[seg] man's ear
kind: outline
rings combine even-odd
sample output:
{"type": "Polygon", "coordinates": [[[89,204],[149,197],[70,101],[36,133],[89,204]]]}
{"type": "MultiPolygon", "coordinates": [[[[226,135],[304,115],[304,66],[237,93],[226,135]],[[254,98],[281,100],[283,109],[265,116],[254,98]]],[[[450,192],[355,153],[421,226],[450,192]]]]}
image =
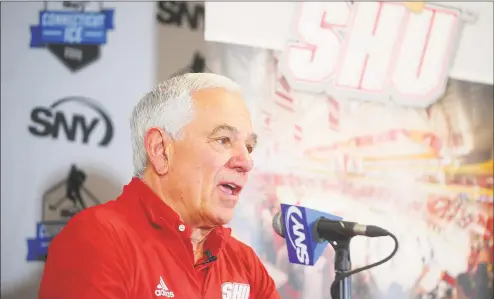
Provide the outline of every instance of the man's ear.
{"type": "Polygon", "coordinates": [[[149,163],[153,168],[158,175],[163,175],[167,173],[169,169],[169,163],[170,149],[172,140],[170,136],[160,128],[153,127],[149,129],[146,133],[144,137],[144,145],[146,150],[149,163]]]}

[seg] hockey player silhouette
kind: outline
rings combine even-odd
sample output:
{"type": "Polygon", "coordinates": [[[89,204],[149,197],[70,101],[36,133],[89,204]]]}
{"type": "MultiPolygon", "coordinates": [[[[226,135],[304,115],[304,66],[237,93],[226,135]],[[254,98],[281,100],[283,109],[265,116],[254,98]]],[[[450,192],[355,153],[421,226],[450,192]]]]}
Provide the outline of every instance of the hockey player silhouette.
{"type": "MultiPolygon", "coordinates": [[[[86,189],[83,185],[86,179],[85,173],[74,165],[72,165],[68,178],[65,182],[66,186],[66,192],[65,196],[61,198],[54,204],[49,205],[50,210],[56,210],[67,200],[71,200],[75,212],[71,212],[65,209],[61,211],[61,217],[71,217],[76,213],[86,208],[86,205],[81,194],[81,190],[85,192],[88,196],[95,204],[99,204],[98,200],[86,189]]],[[[59,185],[55,186],[58,187],[59,185]]]]}

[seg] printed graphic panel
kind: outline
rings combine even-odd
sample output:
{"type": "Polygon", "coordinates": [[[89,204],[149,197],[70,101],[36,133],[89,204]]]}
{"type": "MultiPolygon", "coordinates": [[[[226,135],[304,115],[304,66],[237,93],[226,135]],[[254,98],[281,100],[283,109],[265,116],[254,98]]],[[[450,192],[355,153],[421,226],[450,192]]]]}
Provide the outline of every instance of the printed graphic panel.
{"type": "MultiPolygon", "coordinates": [[[[272,77],[263,84],[257,88],[266,92],[261,97],[247,99],[254,112],[264,112],[266,117],[257,119],[260,146],[255,154],[256,167],[242,205],[242,215],[238,215],[233,228],[255,248],[273,277],[283,298],[330,298],[329,282],[333,279],[333,250],[329,247],[313,268],[289,263],[285,240],[275,234],[271,227],[272,216],[280,210],[280,203],[301,205],[363,223],[378,225],[392,231],[400,240],[400,250],[394,258],[385,264],[352,277],[352,296],[360,298],[380,299],[431,298],[490,298],[492,293],[493,219],[493,85],[449,79],[444,97],[426,109],[404,107],[394,104],[373,103],[294,91],[276,69],[276,61],[262,65],[245,65],[244,69],[230,70],[230,77],[249,87],[248,73],[272,77]]],[[[387,238],[371,239],[357,237],[352,242],[352,260],[354,268],[366,265],[385,257],[393,248],[393,241],[387,238]]],[[[263,54],[239,52],[233,60],[248,60],[263,54]]]]}

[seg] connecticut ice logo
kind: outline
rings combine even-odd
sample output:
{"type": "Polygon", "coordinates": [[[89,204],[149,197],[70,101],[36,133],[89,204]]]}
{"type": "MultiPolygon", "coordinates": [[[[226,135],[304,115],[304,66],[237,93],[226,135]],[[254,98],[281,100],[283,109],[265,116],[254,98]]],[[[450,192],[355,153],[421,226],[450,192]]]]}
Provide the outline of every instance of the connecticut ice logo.
{"type": "Polygon", "coordinates": [[[54,55],[58,58],[73,72],[77,71],[95,61],[100,57],[100,46],[107,43],[107,32],[114,29],[114,9],[103,9],[103,2],[74,1],[50,2],[44,1],[44,7],[39,13],[39,25],[31,26],[31,37],[30,48],[46,48],[54,55]]]}

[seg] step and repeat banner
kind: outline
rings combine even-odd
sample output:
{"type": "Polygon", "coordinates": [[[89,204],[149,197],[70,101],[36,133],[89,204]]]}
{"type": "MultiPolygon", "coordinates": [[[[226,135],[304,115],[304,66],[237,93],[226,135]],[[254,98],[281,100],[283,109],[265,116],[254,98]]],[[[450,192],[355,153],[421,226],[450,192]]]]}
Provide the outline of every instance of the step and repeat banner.
{"type": "MultiPolygon", "coordinates": [[[[379,225],[392,231],[399,238],[400,248],[397,255],[387,263],[352,276],[352,298],[387,299],[423,298],[460,299],[492,298],[493,216],[493,28],[492,3],[438,3],[433,5],[420,3],[364,2],[241,3],[207,2],[205,37],[209,42],[209,62],[213,70],[233,78],[245,88],[247,101],[253,115],[260,140],[255,155],[256,167],[241,205],[242,215],[237,215],[233,227],[238,236],[255,248],[275,280],[283,298],[330,298],[330,286],[333,279],[333,250],[329,247],[313,268],[289,264],[286,245],[271,229],[271,219],[280,208],[280,203],[298,204],[363,223],[379,225]]],[[[385,258],[394,249],[392,240],[357,237],[352,240],[351,252],[354,269],[385,258]]]]}
{"type": "Polygon", "coordinates": [[[36,298],[47,249],[51,239],[74,214],[85,208],[114,199],[122,191],[122,186],[129,182],[133,173],[129,125],[131,110],[140,98],[158,82],[186,72],[208,72],[204,35],[204,3],[171,1],[131,3],[73,1],[55,2],[45,1],[36,3],[2,3],[2,137],[2,274],[2,298],[36,298]]]}
{"type": "Polygon", "coordinates": [[[197,2],[162,1],[156,3],[157,7],[156,16],[157,28],[156,32],[157,54],[157,71],[156,75],[159,82],[163,81],[177,75],[189,72],[204,72],[208,71],[208,66],[206,62],[206,43],[204,39],[204,2],[197,2]]]}
{"type": "Polygon", "coordinates": [[[70,217],[83,208],[115,198],[132,176],[132,165],[129,120],[132,108],[142,95],[155,85],[155,60],[156,3],[141,3],[68,1],[60,2],[41,1],[37,2],[2,2],[1,19],[1,74],[2,78],[1,101],[1,160],[2,164],[1,189],[1,261],[2,298],[36,298],[48,241],[70,217]]]}

